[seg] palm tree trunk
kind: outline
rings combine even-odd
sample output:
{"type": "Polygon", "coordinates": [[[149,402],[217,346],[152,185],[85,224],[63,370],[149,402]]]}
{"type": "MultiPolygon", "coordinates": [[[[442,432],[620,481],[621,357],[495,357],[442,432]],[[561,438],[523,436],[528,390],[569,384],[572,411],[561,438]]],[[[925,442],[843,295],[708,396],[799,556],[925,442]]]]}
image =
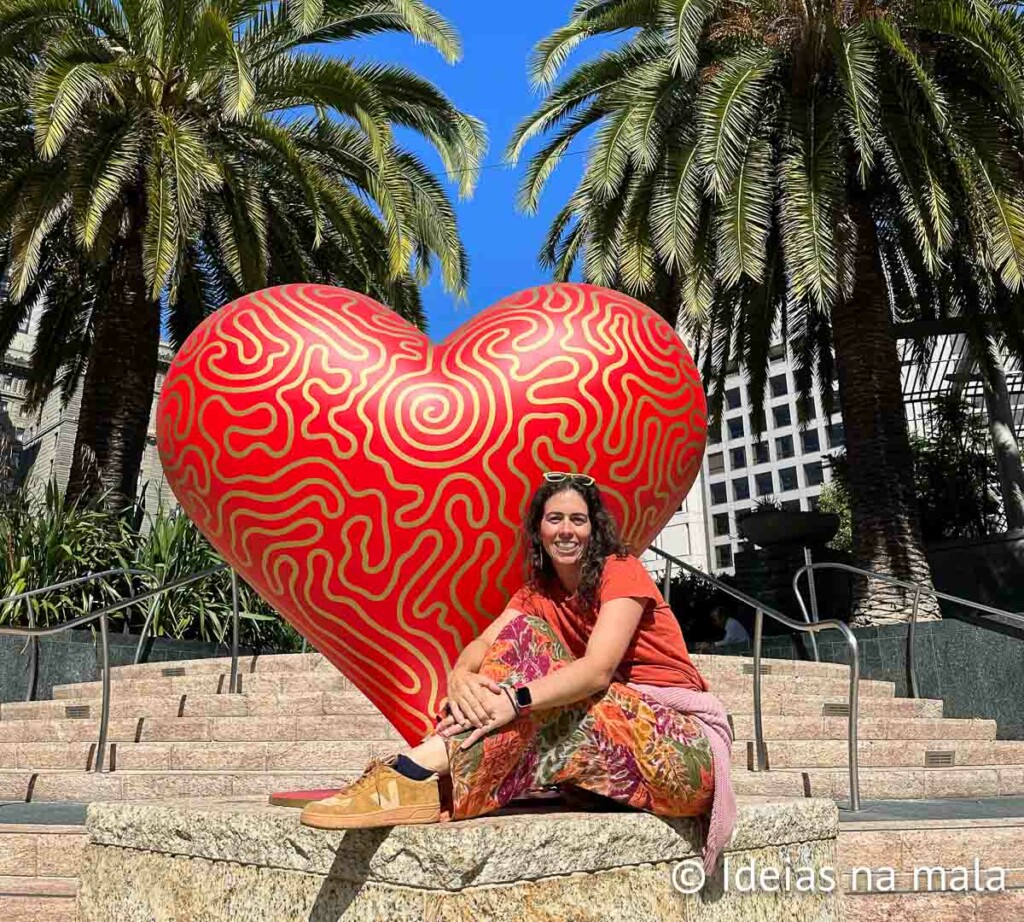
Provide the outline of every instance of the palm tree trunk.
{"type": "MultiPolygon", "coordinates": [[[[854,564],[860,568],[931,587],[931,577],[922,541],[913,477],[913,463],[903,399],[900,366],[887,293],[878,258],[874,223],[865,204],[853,205],[857,231],[856,284],[851,298],[833,309],[832,320],[842,415],[845,424],[852,520],[854,564]]],[[[860,626],[909,620],[913,594],[875,580],[857,582],[853,623],[860,626]]],[[[940,617],[932,597],[921,598],[919,619],[940,617]]]]}
{"type": "Polygon", "coordinates": [[[991,334],[987,334],[976,347],[979,352],[979,363],[994,455],[998,467],[1003,504],[1008,529],[1015,530],[1024,528],[1024,473],[1006,381],[1005,369],[997,342],[991,334]]]}
{"type": "Polygon", "coordinates": [[[158,365],[160,330],[160,304],[150,299],[143,271],[141,223],[136,223],[137,231],[129,234],[117,257],[118,264],[114,274],[114,294],[95,320],[94,335],[83,385],[82,400],[71,471],[66,492],[67,499],[95,499],[105,493],[104,505],[113,511],[122,510],[136,499],[138,476],[145,447],[158,365]]]}

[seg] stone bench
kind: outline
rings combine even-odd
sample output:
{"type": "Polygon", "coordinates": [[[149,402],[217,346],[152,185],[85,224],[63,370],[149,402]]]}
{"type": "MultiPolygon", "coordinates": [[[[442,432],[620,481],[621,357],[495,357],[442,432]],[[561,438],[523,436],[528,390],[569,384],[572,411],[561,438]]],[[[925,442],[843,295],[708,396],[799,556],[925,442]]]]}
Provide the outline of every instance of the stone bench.
{"type": "Polygon", "coordinates": [[[88,838],[78,905],[82,922],[141,922],[147,920],[262,922],[365,920],[533,920],[719,922],[750,919],[827,922],[840,919],[840,890],[805,892],[738,891],[737,870],[755,861],[759,872],[774,868],[782,882],[788,869],[816,873],[836,866],[837,809],[831,801],[805,799],[771,803],[742,801],[734,837],[725,854],[733,883],[726,889],[721,862],[717,873],[698,894],[684,895],[673,888],[672,867],[700,855],[700,838],[693,821],[667,821],[642,813],[513,812],[459,823],[326,833],[300,826],[298,812],[247,801],[92,804],[87,817],[88,838]]]}

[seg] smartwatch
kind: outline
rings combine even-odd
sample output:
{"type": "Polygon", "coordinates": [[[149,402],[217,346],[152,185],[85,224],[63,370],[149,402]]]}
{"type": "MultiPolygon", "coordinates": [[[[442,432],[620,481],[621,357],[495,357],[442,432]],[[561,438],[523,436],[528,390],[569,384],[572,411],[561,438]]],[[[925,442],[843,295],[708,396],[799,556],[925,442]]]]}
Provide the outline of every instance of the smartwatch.
{"type": "Polygon", "coordinates": [[[527,713],[532,707],[532,696],[529,688],[525,685],[515,685],[513,689],[516,705],[519,713],[527,713]]]}

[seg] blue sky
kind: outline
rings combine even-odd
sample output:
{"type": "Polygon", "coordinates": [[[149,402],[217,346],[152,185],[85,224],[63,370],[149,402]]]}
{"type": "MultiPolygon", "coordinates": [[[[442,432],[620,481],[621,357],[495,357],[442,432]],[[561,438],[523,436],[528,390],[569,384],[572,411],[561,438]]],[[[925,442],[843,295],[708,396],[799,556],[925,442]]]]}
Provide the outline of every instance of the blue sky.
{"type": "MultiPolygon", "coordinates": [[[[550,220],[576,185],[586,157],[569,155],[549,182],[538,216],[530,217],[515,211],[515,198],[524,163],[514,170],[502,166],[504,149],[517,122],[535,107],[539,98],[531,89],[527,76],[528,55],[537,41],[567,20],[572,0],[522,0],[509,6],[476,0],[436,0],[431,4],[457,28],[463,42],[463,60],[450,66],[433,50],[414,44],[410,38],[382,36],[339,46],[339,53],[403,64],[436,84],[463,110],[485,121],[491,143],[484,162],[495,165],[482,171],[473,199],[456,203],[460,229],[470,260],[470,288],[468,300],[458,303],[434,281],[424,293],[431,339],[438,342],[476,313],[506,295],[550,278],[537,262],[537,253],[550,220]]],[[[426,156],[427,146],[408,142],[409,147],[426,156]]],[[[442,168],[437,155],[426,158],[439,172],[442,168]]]]}

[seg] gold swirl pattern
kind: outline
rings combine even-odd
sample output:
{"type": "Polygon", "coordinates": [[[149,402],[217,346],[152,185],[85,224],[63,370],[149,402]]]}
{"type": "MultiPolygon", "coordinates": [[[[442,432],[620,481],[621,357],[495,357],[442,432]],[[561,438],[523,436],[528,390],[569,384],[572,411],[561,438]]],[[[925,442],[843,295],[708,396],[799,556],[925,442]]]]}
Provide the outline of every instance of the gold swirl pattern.
{"type": "Polygon", "coordinates": [[[619,293],[587,285],[551,284],[519,292],[479,314],[437,346],[387,308],[355,292],[314,285],[290,285],[257,292],[219,309],[189,337],[170,367],[158,405],[158,446],[168,480],[186,512],[233,567],[377,705],[410,743],[423,738],[445,693],[446,676],[459,651],[499,614],[522,580],[520,525],[530,496],[545,470],[577,470],[594,475],[631,548],[644,549],[676,510],[697,476],[706,440],[706,403],[691,356],[670,326],[645,306],[619,293]]]}

